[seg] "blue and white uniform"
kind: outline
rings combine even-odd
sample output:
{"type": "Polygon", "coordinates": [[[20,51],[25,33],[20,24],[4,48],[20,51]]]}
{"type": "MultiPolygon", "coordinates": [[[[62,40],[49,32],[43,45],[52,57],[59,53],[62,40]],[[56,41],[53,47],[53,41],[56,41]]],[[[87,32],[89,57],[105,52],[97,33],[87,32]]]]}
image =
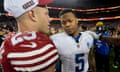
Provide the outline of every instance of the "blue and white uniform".
{"type": "Polygon", "coordinates": [[[93,45],[93,37],[87,33],[83,32],[81,34],[79,40],[78,38],[79,42],[77,44],[72,36],[70,36],[64,32],[63,33],[59,33],[55,35],[51,36],[51,38],[56,46],[58,50],[58,52],[60,56],[61,62],[62,60],[63,68],[63,72],[87,72],[87,71],[89,67],[88,61],[88,57],[90,49],[93,45]],[[78,46],[79,44],[79,48],[78,46]]]}

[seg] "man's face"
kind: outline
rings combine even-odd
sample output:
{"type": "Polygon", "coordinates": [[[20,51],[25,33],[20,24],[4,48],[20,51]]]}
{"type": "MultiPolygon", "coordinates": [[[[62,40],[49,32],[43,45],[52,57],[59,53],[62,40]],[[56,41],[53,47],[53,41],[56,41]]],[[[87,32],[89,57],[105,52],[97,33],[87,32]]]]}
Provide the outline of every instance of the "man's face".
{"type": "Polygon", "coordinates": [[[78,29],[78,23],[77,19],[73,13],[71,12],[69,12],[64,14],[59,18],[61,19],[61,23],[63,28],[66,33],[71,34],[75,33],[78,29]]]}
{"type": "Polygon", "coordinates": [[[37,26],[40,32],[45,33],[45,34],[49,33],[49,21],[50,23],[49,13],[47,8],[38,7],[37,10],[37,16],[38,22],[37,26]]]}

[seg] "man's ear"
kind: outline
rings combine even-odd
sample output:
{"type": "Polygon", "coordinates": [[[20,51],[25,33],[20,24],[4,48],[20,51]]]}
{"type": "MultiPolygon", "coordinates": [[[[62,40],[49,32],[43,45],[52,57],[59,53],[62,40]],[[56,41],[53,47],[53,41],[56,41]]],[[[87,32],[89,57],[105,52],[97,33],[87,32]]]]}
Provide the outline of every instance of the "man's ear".
{"type": "Polygon", "coordinates": [[[31,20],[33,21],[37,21],[36,14],[35,16],[35,11],[34,10],[30,10],[29,12],[28,10],[28,15],[31,20]]]}

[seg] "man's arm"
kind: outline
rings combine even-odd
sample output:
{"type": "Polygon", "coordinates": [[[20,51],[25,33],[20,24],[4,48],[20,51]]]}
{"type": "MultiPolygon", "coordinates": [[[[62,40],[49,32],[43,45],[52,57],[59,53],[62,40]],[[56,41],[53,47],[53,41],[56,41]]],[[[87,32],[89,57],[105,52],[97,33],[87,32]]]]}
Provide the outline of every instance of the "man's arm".
{"type": "Polygon", "coordinates": [[[112,37],[102,37],[102,40],[108,43],[109,44],[113,44],[118,46],[119,44],[120,46],[120,37],[114,37],[110,36],[112,37]]]}
{"type": "Polygon", "coordinates": [[[89,66],[92,71],[92,72],[96,72],[96,66],[94,53],[94,48],[93,46],[90,50],[88,59],[89,61],[89,66]]]}

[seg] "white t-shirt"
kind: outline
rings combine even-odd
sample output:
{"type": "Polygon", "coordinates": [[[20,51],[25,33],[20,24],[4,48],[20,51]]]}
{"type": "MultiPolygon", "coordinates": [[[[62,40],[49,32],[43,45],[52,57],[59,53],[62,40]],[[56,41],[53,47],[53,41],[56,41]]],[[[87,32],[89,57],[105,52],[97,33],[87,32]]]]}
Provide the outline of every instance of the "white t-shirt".
{"type": "Polygon", "coordinates": [[[83,32],[81,32],[81,35],[79,39],[79,43],[76,43],[72,36],[67,35],[64,31],[63,33],[59,33],[55,35],[52,35],[51,38],[56,46],[58,50],[58,52],[60,56],[61,62],[62,60],[63,68],[63,72],[87,72],[88,68],[89,68],[88,61],[88,57],[90,49],[91,48],[93,44],[93,40],[92,36],[87,33],[83,32]],[[79,44],[79,48],[78,46],[79,44]]]}

